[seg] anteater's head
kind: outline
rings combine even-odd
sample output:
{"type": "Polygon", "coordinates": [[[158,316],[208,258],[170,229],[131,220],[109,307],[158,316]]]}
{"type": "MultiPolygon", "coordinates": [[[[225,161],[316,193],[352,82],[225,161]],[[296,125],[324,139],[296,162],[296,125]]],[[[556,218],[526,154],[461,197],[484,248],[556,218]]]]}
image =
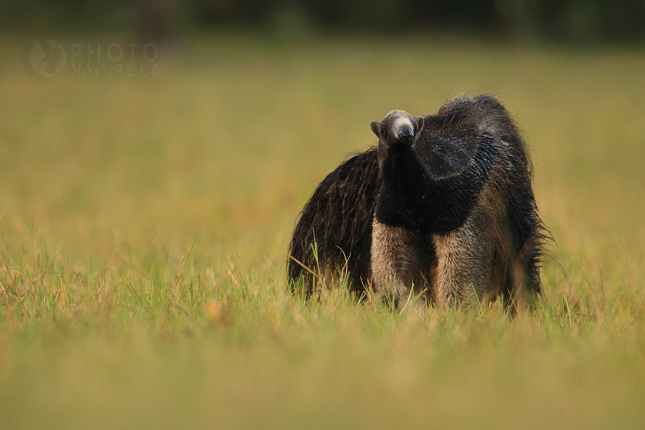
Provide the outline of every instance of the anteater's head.
{"type": "Polygon", "coordinates": [[[400,110],[393,110],[386,115],[380,122],[376,121],[371,121],[371,128],[374,133],[379,139],[379,144],[384,150],[393,145],[411,145],[416,139],[423,127],[424,121],[423,117],[414,118],[407,112],[400,110]]]}

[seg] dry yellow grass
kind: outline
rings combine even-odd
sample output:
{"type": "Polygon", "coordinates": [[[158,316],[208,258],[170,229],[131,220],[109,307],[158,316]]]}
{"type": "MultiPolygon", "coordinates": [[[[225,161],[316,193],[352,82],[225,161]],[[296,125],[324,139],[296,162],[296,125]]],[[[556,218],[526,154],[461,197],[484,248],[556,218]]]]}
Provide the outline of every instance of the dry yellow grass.
{"type": "Polygon", "coordinates": [[[184,40],[174,57],[161,62],[156,78],[78,78],[69,73],[47,80],[21,64],[25,44],[13,38],[0,39],[0,300],[0,428],[209,428],[232,427],[348,428],[352,427],[641,428],[645,423],[645,316],[644,277],[645,207],[645,58],[640,50],[572,50],[554,47],[517,47],[449,41],[403,40],[313,40],[307,45],[277,45],[257,39],[214,36],[184,40]],[[317,183],[349,153],[374,144],[368,122],[397,107],[415,114],[432,113],[446,100],[460,92],[497,94],[517,119],[532,149],[537,201],[556,242],[543,270],[545,297],[537,313],[509,321],[500,308],[394,314],[374,303],[356,306],[340,292],[308,306],[286,293],[283,269],[287,244],[297,214],[317,183]]]}

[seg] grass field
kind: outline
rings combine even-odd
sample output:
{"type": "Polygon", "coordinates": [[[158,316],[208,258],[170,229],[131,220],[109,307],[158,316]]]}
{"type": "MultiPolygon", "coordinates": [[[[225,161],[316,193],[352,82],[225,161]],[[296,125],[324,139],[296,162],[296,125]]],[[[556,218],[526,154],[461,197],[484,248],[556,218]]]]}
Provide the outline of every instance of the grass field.
{"type": "Polygon", "coordinates": [[[643,428],[645,424],[645,168],[645,57],[640,49],[573,50],[556,47],[520,47],[471,42],[412,40],[313,40],[308,44],[283,45],[250,37],[212,36],[183,40],[171,59],[160,61],[157,78],[79,78],[68,72],[51,79],[39,78],[24,60],[29,44],[15,37],[0,40],[0,429],[230,428],[643,428]],[[339,292],[307,305],[287,293],[284,272],[287,244],[298,213],[318,182],[350,153],[374,144],[369,122],[398,107],[416,115],[435,112],[444,101],[462,92],[497,94],[518,121],[533,152],[536,198],[555,242],[543,268],[544,297],[535,313],[510,321],[501,308],[394,313],[373,302],[358,306],[339,292]]]}

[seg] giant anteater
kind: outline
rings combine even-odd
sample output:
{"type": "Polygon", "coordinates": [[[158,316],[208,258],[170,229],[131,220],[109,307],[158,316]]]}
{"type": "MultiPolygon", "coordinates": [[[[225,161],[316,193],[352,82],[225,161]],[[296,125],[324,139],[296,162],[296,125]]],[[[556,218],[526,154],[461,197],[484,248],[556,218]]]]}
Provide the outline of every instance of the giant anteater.
{"type": "Polygon", "coordinates": [[[378,145],[345,161],[319,184],[300,215],[289,249],[288,274],[291,287],[309,294],[319,286],[328,286],[344,277],[353,291],[364,292],[367,287],[392,298],[400,305],[414,296],[419,301],[446,307],[467,303],[474,297],[487,303],[501,296],[506,304],[516,308],[540,293],[539,264],[545,235],[532,191],[530,163],[525,144],[507,110],[491,95],[480,95],[476,97],[460,96],[441,107],[437,114],[414,118],[404,111],[393,110],[380,122],[372,121],[372,129],[379,139],[378,145]]]}

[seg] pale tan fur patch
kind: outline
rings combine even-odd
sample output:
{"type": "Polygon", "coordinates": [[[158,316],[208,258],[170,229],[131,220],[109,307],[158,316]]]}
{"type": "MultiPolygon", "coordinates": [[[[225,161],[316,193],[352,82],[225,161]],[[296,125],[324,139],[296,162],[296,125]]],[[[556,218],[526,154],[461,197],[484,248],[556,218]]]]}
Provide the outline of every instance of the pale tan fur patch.
{"type": "Polygon", "coordinates": [[[409,118],[405,116],[402,116],[397,118],[394,122],[392,126],[391,132],[392,136],[398,136],[398,134],[401,128],[407,125],[410,129],[414,130],[414,126],[409,118]]]}
{"type": "Polygon", "coordinates": [[[465,223],[458,229],[447,234],[433,234],[433,239],[437,261],[435,284],[438,306],[449,307],[459,304],[467,304],[473,299],[486,302],[492,300],[496,295],[494,281],[494,259],[498,238],[498,232],[493,213],[484,202],[480,201],[465,223]]]}
{"type": "Polygon", "coordinates": [[[474,291],[480,298],[484,288],[484,277],[481,259],[481,247],[478,239],[468,222],[459,229],[444,235],[437,234],[433,237],[437,259],[436,288],[438,305],[445,307],[450,307],[462,302],[474,291]]]}
{"type": "Polygon", "coordinates": [[[406,303],[411,296],[419,294],[425,291],[424,297],[420,299],[425,303],[428,292],[428,283],[423,277],[424,268],[421,267],[422,259],[419,250],[418,240],[414,234],[405,228],[388,226],[381,223],[375,218],[373,222],[371,257],[373,287],[377,293],[391,293],[401,302],[406,303]]]}

